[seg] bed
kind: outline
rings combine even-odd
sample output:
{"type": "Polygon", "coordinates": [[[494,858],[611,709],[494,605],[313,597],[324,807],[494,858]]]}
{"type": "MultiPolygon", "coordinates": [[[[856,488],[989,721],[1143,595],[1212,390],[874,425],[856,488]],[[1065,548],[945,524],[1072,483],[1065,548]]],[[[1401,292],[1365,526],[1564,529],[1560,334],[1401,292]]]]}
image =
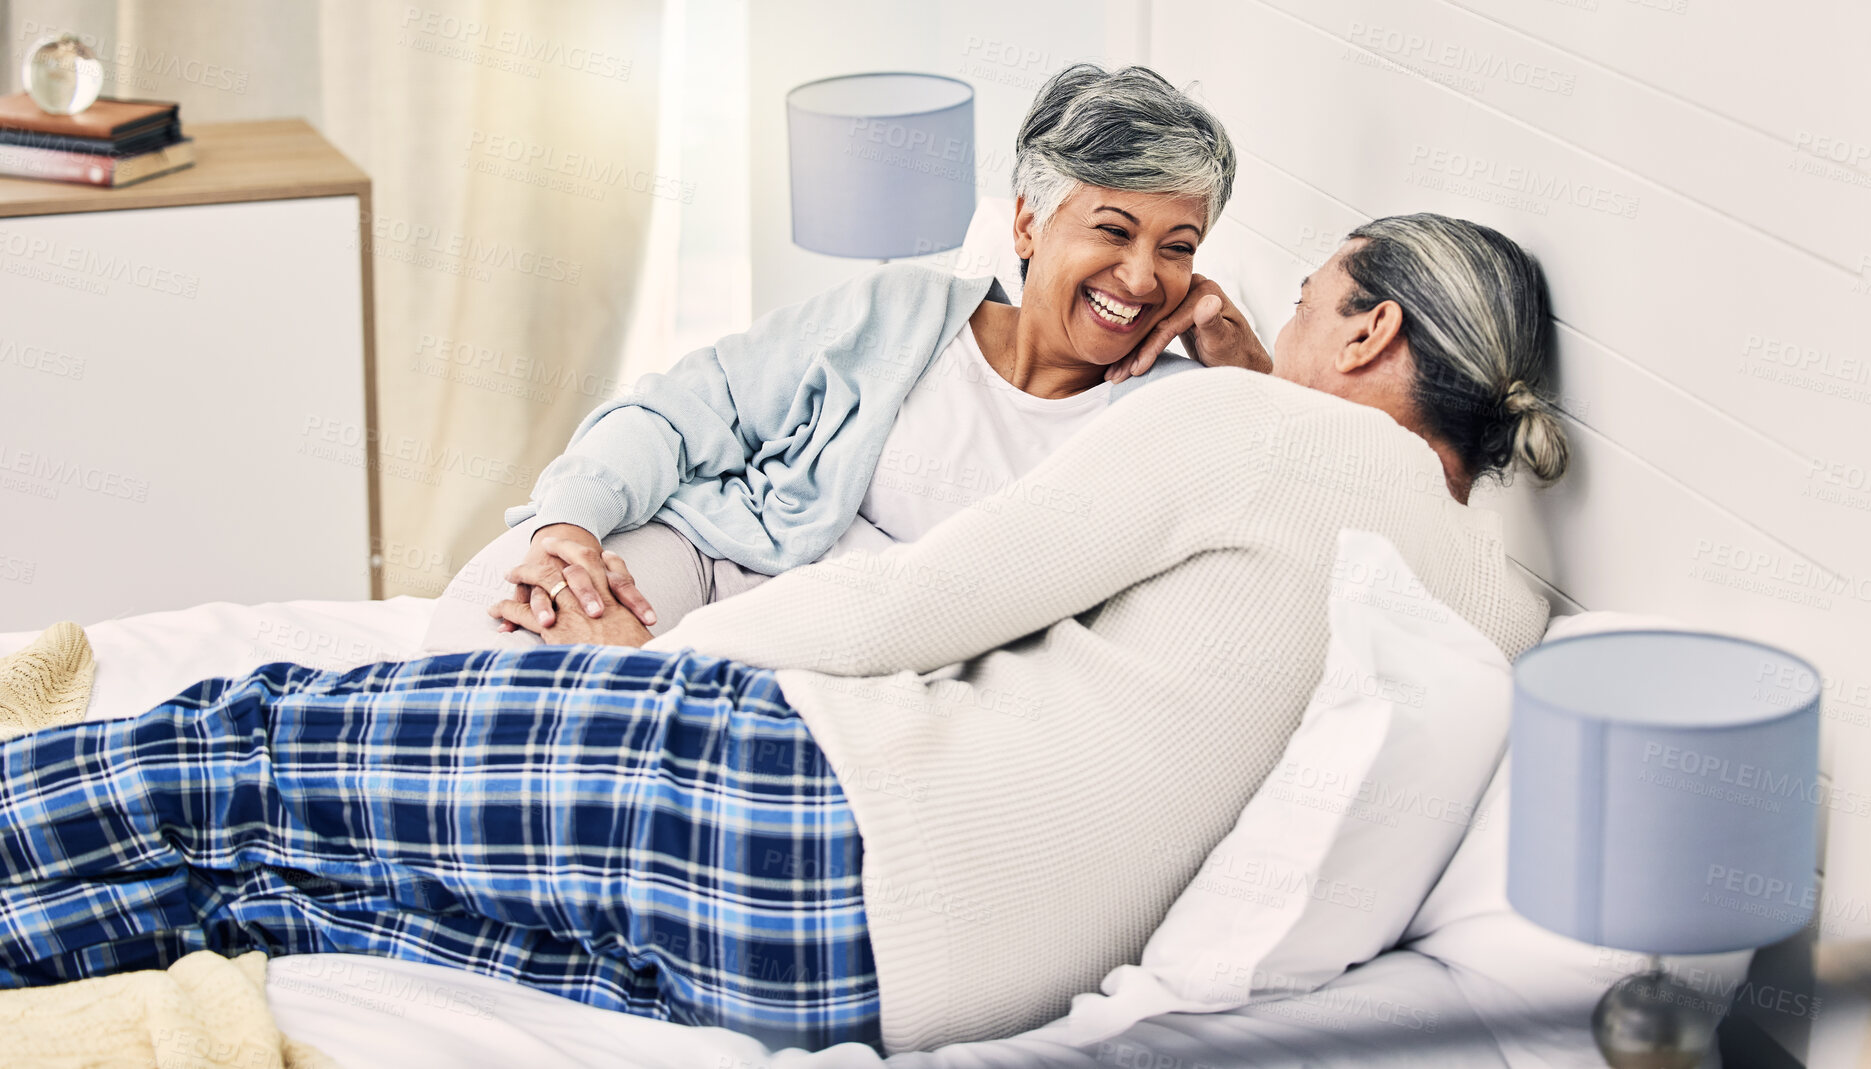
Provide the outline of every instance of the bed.
{"type": "MultiPolygon", "coordinates": [[[[427,965],[348,955],[309,955],[279,959],[269,965],[267,999],[282,1030],[355,1067],[558,1065],[825,1069],[881,1065],[942,1069],[1030,1066],[1190,1069],[1231,1066],[1502,1066],[1518,1068],[1603,1065],[1585,1025],[1603,988],[1638,966],[1637,960],[1549,935],[1514,914],[1505,901],[1506,820],[1478,821],[1419,911],[1404,943],[1308,994],[1210,1014],[1158,1014],[1119,968],[1098,992],[1082,994],[1067,1017],[1022,1036],[881,1058],[867,1048],[772,1052],[748,1036],[641,1019],[596,1009],[499,980],[427,965]]],[[[203,678],[238,674],[279,659],[330,669],[418,656],[438,600],[401,596],[380,602],[286,602],[249,606],[215,603],[87,625],[99,664],[89,718],[134,716],[203,678]]],[[[1593,571],[1583,583],[1566,569],[1657,557],[1654,547],[1612,556],[1592,534],[1613,524],[1604,500],[1634,489],[1604,477],[1617,466],[1589,427],[1574,426],[1586,473],[1597,479],[1590,500],[1566,485],[1551,496],[1491,492],[1484,505],[1505,512],[1526,578],[1568,616],[1556,619],[1549,634],[1619,625],[1620,614],[1580,611],[1580,601],[1677,612],[1686,620],[1772,638],[1823,636],[1820,645],[1836,645],[1841,635],[1762,618],[1753,605],[1713,606],[1660,587],[1655,572],[1623,576],[1642,596],[1621,596],[1593,571]]],[[[1274,321],[1265,294],[1290,291],[1305,260],[1273,264],[1266,243],[1227,219],[1206,248],[1207,268],[1257,320],[1274,321]]],[[[984,262],[1017,294],[1017,261],[993,253],[1010,220],[1011,203],[984,198],[967,246],[990,251],[967,262],[977,270],[984,262]]],[[[1702,962],[1723,992],[1762,988],[1759,974],[1741,990],[1748,954],[1702,962]]],[[[1854,1048],[1863,1008],[1846,1008],[1833,1045],[1854,1048]]],[[[0,655],[30,642],[33,633],[0,634],[0,655]]],[[[1692,533],[1720,532],[1715,516],[1697,514],[1692,533]]],[[[1498,772],[1482,807],[1499,807],[1504,787],[1498,772]]],[[[1665,480],[1646,489],[1667,498],[1682,492],[1665,480]]]]}
{"type": "MultiPolygon", "coordinates": [[[[1102,994],[1081,995],[1070,1016],[1024,1036],[893,1056],[888,1065],[949,1069],[1020,1065],[1196,1069],[1203,1066],[1556,1066],[1601,1064],[1584,1026],[1592,1004],[1626,963],[1541,931],[1510,913],[1504,899],[1506,821],[1479,821],[1418,915],[1409,943],[1349,972],[1310,996],[1265,1002],[1229,1013],[1151,1015],[1118,969],[1102,994]]],[[[707,1066],[711,1069],[873,1066],[885,1063],[871,1050],[848,1045],[814,1054],[769,1051],[751,1038],[720,1029],[692,1028],[599,1010],[509,983],[434,966],[349,955],[307,955],[276,960],[269,967],[268,998],[280,1028],[354,1067],[565,1065],[707,1066]]],[[[240,673],[280,659],[330,668],[415,656],[435,601],[401,596],[380,602],[288,602],[250,606],[216,603],[88,625],[98,665],[88,719],[136,715],[202,678],[240,673]]],[[[0,634],[0,654],[24,646],[33,634],[0,634]]],[[[1498,804],[1499,776],[1484,805],[1498,804]]],[[[1724,963],[1737,977],[1746,957],[1724,963]]]]}
{"type": "MultiPolygon", "coordinates": [[[[1506,819],[1478,820],[1398,946],[1312,992],[1220,1013],[1153,1013],[1149,989],[1119,968],[1098,991],[1079,996],[1070,1015],[1022,1036],[892,1056],[887,1064],[925,1069],[1030,1066],[1192,1069],[1233,1066],[1563,1067],[1603,1065],[1585,1025],[1606,986],[1637,967],[1637,961],[1548,934],[1515,915],[1505,901],[1506,819]]],[[[757,1040],[725,1030],[693,1028],[600,1010],[500,980],[424,964],[336,954],[281,958],[269,964],[267,998],[281,1030],[356,1068],[526,1065],[832,1069],[886,1064],[874,1051],[850,1045],[816,1053],[768,1051],[757,1040]]],[[[281,659],[328,669],[419,656],[439,600],[404,596],[376,602],[295,601],[248,606],[220,602],[87,625],[99,665],[88,716],[95,719],[137,715],[200,679],[241,673],[281,659]]],[[[1208,269],[1253,316],[1249,292],[1298,280],[1266,281],[1253,244],[1226,225],[1210,241],[1208,269]]],[[[1011,202],[984,197],[965,248],[981,251],[964,262],[975,271],[985,264],[1016,295],[1019,269],[1001,237],[1011,225],[1011,202]]],[[[1745,953],[1705,962],[1726,992],[1739,983],[1749,961],[1745,953]]],[[[1619,625],[1615,613],[1582,613],[1556,620],[1550,633],[1619,625]]],[[[1536,566],[1525,577],[1564,612],[1580,608],[1544,578],[1555,570],[1536,566]]],[[[0,634],[0,655],[26,644],[33,633],[0,634]]],[[[1498,771],[1481,806],[1500,807],[1504,784],[1498,771]]],[[[1518,501],[1493,502],[1514,517],[1518,501]]]]}

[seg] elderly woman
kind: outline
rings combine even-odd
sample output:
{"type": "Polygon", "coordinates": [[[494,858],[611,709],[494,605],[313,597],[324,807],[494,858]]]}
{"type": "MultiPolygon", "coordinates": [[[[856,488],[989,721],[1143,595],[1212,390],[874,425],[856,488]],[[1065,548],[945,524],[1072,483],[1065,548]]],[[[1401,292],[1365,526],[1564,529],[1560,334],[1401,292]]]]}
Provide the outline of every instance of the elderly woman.
{"type": "MultiPolygon", "coordinates": [[[[1108,71],[1085,63],[1055,74],[1038,93],[1016,139],[1014,244],[1023,264],[1023,304],[1015,308],[992,278],[963,279],[912,264],[881,268],[685,357],[666,374],[646,375],[625,398],[597,409],[577,430],[566,453],[542,472],[531,504],[508,512],[515,529],[481,557],[483,579],[512,566],[541,623],[550,626],[561,607],[601,616],[600,582],[658,634],[692,609],[824,556],[918,539],[947,516],[1016,479],[1129,389],[1197,363],[1171,357],[1128,383],[1127,374],[1181,334],[1201,363],[1266,369],[1267,355],[1220,288],[1193,271],[1196,250],[1229,199],[1237,158],[1221,125],[1209,112],[1145,67],[1108,71]]],[[[501,641],[479,606],[453,595],[441,602],[424,649],[438,652],[538,642],[527,633],[501,641]]]]}
{"type": "Polygon", "coordinates": [[[1518,466],[1551,480],[1566,469],[1565,436],[1542,395],[1553,334],[1538,265],[1509,239],[1478,225],[1425,214],[1367,223],[1309,278],[1275,349],[1274,376],[1221,367],[1176,375],[1101,414],[1020,479],[911,542],[802,566],[651,638],[631,612],[563,613],[548,627],[518,600],[501,611],[556,644],[328,671],[271,664],[242,679],[207,681],[138,719],[56,728],[0,745],[0,983],[29,984],[162,964],[189,950],[357,951],[465,967],[631,1013],[745,1030],[775,1045],[867,1041],[893,1051],[1009,1034],[1056,1016],[1114,966],[1134,961],[1193,869],[1139,858],[1203,858],[1277,763],[1325,661],[1331,562],[1340,529],[1372,530],[1396,545],[1426,589],[1514,657],[1541,637],[1546,609],[1508,566],[1495,519],[1465,505],[1474,481],[1518,466]],[[1265,670],[1244,686],[1240,652],[1265,670]]]}

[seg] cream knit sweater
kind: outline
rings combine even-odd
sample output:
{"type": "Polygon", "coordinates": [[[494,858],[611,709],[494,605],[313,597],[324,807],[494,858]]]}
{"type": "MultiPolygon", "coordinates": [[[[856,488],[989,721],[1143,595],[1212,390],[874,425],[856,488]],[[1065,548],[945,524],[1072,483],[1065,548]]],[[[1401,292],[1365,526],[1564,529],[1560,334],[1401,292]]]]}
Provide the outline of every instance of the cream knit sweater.
{"type": "MultiPolygon", "coordinates": [[[[1546,606],[1509,570],[1496,517],[1455,503],[1433,450],[1381,411],[1238,368],[1179,374],[1115,404],[1019,481],[947,520],[918,541],[797,568],[744,594],[697,610],[647,648],[696,650],[778,670],[778,682],[838,771],[864,841],[864,892],[880,986],[885,1045],[892,1052],[1013,1034],[1058,1016],[1114,966],[1137,961],[1148,936],[1279,758],[1323,669],[1337,533],[1348,526],[1390,538],[1431,593],[1514,656],[1540,638],[1546,606]]],[[[1338,576],[1380,599],[1398,594],[1398,576],[1338,576]]]]}

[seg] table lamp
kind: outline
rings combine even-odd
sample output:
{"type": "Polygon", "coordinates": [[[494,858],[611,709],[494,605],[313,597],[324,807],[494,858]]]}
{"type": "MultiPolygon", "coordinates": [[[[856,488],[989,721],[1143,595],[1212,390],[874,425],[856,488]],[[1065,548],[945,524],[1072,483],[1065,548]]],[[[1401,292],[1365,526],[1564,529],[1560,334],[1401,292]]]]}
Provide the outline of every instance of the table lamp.
{"type": "Polygon", "coordinates": [[[889,72],[837,76],[800,85],[787,94],[793,241],[803,248],[831,255],[885,260],[944,251],[961,246],[975,207],[973,89],[965,82],[938,75],[889,72]]]}
{"type": "Polygon", "coordinates": [[[1650,955],[1648,970],[1619,980],[1592,1014],[1594,1036],[1609,1065],[1688,1069],[1703,1062],[1724,1008],[1665,972],[1658,955],[1719,953],[1765,946],[1795,934],[1810,922],[1816,898],[1820,676],[1804,659],[1755,642],[1712,634],[1660,630],[1600,633],[1547,642],[1522,655],[1514,665],[1508,897],[1517,912],[1547,929],[1587,943],[1650,955]]]}

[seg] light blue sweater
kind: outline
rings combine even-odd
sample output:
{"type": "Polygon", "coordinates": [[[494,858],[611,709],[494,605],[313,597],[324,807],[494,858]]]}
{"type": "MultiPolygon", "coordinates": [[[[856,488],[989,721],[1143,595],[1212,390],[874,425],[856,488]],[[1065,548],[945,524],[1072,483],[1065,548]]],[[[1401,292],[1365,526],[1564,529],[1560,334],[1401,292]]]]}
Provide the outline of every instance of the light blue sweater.
{"type": "MultiPolygon", "coordinates": [[[[806,301],[769,312],[747,329],[682,357],[668,372],[642,375],[624,395],[597,408],[577,427],[565,452],[542,471],[529,504],[506,510],[509,527],[538,515],[546,523],[573,523],[601,538],[655,519],[678,530],[706,554],[772,575],[820,558],[853,522],[904,399],[935,356],[955,338],[984,299],[1010,303],[994,278],[960,278],[911,263],[880,267],[806,301]]],[[[1110,393],[1112,402],[1139,386],[1200,364],[1165,353],[1147,374],[1120,382],[1110,393]]]]}

